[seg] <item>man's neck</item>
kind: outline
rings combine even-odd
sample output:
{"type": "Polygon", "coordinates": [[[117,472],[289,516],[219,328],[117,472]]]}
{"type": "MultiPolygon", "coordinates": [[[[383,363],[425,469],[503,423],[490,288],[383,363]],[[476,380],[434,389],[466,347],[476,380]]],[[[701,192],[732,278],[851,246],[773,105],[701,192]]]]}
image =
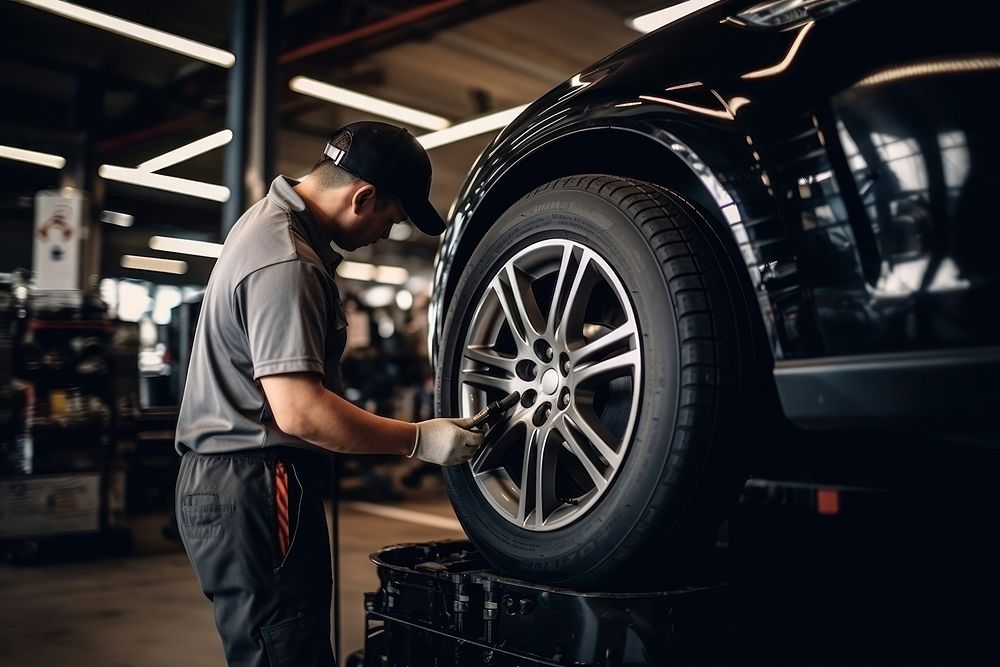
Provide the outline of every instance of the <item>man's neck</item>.
{"type": "Polygon", "coordinates": [[[329,240],[336,241],[338,227],[335,214],[331,211],[335,211],[338,197],[336,192],[332,190],[320,190],[310,185],[308,179],[297,184],[293,188],[306,205],[329,240]]]}

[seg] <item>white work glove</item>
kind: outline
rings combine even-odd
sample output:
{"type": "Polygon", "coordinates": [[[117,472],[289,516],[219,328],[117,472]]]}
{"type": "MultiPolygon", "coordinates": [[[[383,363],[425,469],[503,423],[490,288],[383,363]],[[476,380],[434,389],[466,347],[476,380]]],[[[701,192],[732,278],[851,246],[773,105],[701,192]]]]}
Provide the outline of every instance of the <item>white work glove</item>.
{"type": "Polygon", "coordinates": [[[483,442],[484,434],[471,430],[473,422],[472,418],[457,419],[437,418],[416,423],[417,429],[414,448],[409,457],[415,457],[426,462],[444,466],[456,465],[469,461],[483,442]]]}

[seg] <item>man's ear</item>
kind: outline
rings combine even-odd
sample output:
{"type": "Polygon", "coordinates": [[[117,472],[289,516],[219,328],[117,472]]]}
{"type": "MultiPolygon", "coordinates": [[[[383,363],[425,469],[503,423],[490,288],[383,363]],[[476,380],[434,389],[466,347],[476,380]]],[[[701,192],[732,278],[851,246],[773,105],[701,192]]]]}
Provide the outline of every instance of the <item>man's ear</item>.
{"type": "Polygon", "coordinates": [[[366,184],[356,190],[352,202],[354,214],[359,215],[367,207],[374,204],[376,194],[375,187],[370,184],[366,184]]]}

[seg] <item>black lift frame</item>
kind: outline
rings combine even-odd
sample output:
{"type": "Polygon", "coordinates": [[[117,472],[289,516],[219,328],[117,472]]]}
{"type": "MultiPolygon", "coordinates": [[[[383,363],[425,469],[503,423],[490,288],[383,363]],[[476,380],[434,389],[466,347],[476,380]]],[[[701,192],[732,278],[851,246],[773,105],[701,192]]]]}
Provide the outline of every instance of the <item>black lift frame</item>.
{"type": "Polygon", "coordinates": [[[379,590],[365,595],[366,637],[363,665],[377,667],[460,667],[485,665],[508,667],[587,665],[612,666],[729,664],[734,644],[725,640],[734,623],[731,617],[733,585],[723,583],[651,593],[584,593],[511,579],[494,573],[469,541],[461,540],[387,547],[372,555],[380,581],[379,590]]]}

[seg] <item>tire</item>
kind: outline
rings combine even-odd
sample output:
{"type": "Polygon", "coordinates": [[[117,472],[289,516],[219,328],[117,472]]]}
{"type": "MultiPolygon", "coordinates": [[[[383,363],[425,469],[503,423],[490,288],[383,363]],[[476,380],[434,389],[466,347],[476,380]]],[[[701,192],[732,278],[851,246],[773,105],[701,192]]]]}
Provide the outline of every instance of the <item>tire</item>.
{"type": "Polygon", "coordinates": [[[631,587],[641,572],[641,585],[680,579],[691,572],[712,546],[717,528],[745,481],[745,464],[739,441],[753,414],[752,398],[758,390],[761,358],[745,281],[703,213],[677,195],[649,183],[603,175],[581,175],[555,180],[526,195],[503,214],[478,245],[458,283],[445,321],[436,386],[437,413],[464,417],[516,387],[523,397],[508,421],[496,427],[473,463],[444,469],[446,487],[461,525],[486,558],[500,571],[519,578],[584,589],[631,587]],[[575,293],[563,288],[581,267],[586,266],[575,293]],[[606,345],[591,344],[615,332],[606,345]]]}

